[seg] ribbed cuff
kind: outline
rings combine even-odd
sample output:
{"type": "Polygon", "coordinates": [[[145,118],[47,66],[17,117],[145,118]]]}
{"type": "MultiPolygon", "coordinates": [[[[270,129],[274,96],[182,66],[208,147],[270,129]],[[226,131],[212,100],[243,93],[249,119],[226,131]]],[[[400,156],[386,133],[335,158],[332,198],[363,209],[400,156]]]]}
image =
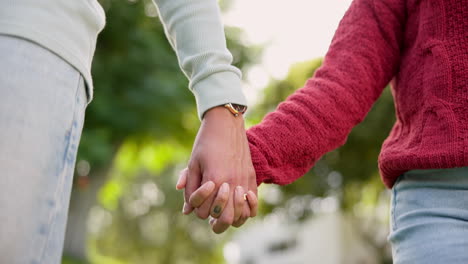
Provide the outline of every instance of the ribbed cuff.
{"type": "Polygon", "coordinates": [[[268,175],[268,170],[264,167],[267,167],[268,162],[267,161],[261,152],[256,146],[249,142],[249,146],[251,155],[252,162],[256,173],[256,177],[257,185],[258,186],[262,183],[272,183],[271,179],[268,175]]]}
{"type": "Polygon", "coordinates": [[[212,74],[193,85],[192,90],[196,99],[199,118],[201,119],[206,111],[214,107],[228,103],[232,103],[247,106],[247,101],[242,91],[242,86],[240,78],[236,73],[228,71],[224,71],[212,74]]]}

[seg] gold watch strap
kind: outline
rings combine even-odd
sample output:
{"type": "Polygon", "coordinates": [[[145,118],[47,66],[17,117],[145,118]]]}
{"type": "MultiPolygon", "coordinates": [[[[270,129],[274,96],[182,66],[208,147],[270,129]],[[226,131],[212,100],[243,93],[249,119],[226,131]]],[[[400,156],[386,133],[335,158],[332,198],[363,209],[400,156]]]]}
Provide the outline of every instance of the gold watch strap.
{"type": "Polygon", "coordinates": [[[223,106],[226,108],[236,117],[240,115],[245,113],[247,109],[247,106],[240,105],[229,103],[228,103],[223,106]]]}

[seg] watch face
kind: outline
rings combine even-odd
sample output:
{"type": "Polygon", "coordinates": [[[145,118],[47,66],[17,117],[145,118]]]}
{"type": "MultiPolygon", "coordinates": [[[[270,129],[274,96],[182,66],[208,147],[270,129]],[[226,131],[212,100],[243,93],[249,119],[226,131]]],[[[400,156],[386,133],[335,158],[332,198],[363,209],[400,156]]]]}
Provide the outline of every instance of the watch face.
{"type": "Polygon", "coordinates": [[[234,104],[232,104],[233,108],[241,113],[244,113],[246,111],[247,107],[242,105],[234,104]]]}

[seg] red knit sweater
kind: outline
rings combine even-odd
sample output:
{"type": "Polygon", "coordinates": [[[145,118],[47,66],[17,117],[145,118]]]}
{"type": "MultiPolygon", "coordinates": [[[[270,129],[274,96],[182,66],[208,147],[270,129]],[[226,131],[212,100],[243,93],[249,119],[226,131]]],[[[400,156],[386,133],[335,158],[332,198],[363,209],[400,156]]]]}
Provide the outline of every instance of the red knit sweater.
{"type": "Polygon", "coordinates": [[[362,121],[386,85],[391,82],[395,100],[397,120],[389,136],[383,144],[379,160],[379,168],[385,185],[390,188],[400,174],[413,169],[447,168],[468,166],[468,0],[354,0],[339,26],[321,68],[317,70],[314,77],[279,106],[277,110],[267,115],[261,123],[253,127],[247,132],[258,182],[288,184],[305,174],[321,156],[345,143],[347,135],[355,125],[362,121]]]}

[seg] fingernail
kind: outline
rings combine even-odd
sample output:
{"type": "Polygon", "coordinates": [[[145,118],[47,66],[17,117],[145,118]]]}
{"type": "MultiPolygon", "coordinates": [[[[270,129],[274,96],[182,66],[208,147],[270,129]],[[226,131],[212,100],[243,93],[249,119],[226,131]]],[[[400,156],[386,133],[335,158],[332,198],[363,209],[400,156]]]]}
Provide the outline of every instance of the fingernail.
{"type": "Polygon", "coordinates": [[[176,189],[178,190],[182,189],[179,187],[181,180],[180,176],[176,184],[176,189]]]}
{"type": "Polygon", "coordinates": [[[187,214],[189,210],[189,205],[188,204],[184,202],[184,204],[182,212],[185,214],[187,214]]]}
{"type": "Polygon", "coordinates": [[[221,211],[221,207],[218,205],[214,207],[213,211],[217,216],[221,211]]]}
{"type": "Polygon", "coordinates": [[[220,192],[225,193],[225,192],[229,192],[229,184],[225,182],[225,183],[222,184],[220,188],[220,192]]]}
{"type": "Polygon", "coordinates": [[[244,200],[248,201],[249,203],[253,201],[251,200],[254,200],[256,197],[255,193],[249,190],[245,195],[244,193],[244,200]]]}
{"type": "Polygon", "coordinates": [[[237,186],[236,188],[236,192],[240,194],[244,194],[244,190],[242,186],[237,186]]]}
{"type": "Polygon", "coordinates": [[[179,190],[183,188],[180,188],[181,183],[184,176],[184,170],[180,172],[179,175],[176,185],[176,189],[179,190]]]}
{"type": "Polygon", "coordinates": [[[215,218],[210,218],[209,223],[212,227],[215,222],[216,221],[215,218]]]}

